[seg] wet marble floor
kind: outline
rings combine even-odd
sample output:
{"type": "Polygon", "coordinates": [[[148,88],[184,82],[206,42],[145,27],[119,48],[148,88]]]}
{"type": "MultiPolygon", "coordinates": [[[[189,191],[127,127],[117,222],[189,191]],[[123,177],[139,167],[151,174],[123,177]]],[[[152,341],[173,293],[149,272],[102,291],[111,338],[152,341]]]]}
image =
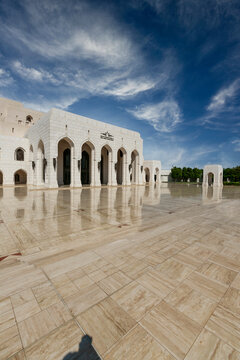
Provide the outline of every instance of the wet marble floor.
{"type": "Polygon", "coordinates": [[[0,188],[0,359],[23,360],[62,360],[67,353],[77,350],[83,334],[89,334],[93,339],[93,346],[103,360],[183,360],[240,360],[240,188],[232,187],[203,190],[195,185],[162,184],[162,186],[97,188],[87,189],[34,190],[24,187],[0,188]]]}

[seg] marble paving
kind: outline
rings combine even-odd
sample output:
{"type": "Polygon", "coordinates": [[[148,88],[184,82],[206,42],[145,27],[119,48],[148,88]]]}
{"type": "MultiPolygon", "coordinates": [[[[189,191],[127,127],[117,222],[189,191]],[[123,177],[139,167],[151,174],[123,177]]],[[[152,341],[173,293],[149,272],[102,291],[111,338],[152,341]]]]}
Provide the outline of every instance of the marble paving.
{"type": "Polygon", "coordinates": [[[172,184],[163,184],[159,186],[142,186],[47,190],[18,187],[0,188],[0,360],[63,360],[67,353],[77,351],[83,335],[88,333],[93,339],[93,345],[102,360],[240,360],[240,187],[227,187],[205,191],[196,185],[172,184]]]}

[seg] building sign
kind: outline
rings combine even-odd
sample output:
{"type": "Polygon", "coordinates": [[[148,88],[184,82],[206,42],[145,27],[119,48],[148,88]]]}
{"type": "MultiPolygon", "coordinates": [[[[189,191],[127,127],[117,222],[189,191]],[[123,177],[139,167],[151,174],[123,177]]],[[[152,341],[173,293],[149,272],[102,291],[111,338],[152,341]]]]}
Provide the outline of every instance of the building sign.
{"type": "Polygon", "coordinates": [[[108,131],[104,133],[101,133],[100,137],[103,139],[110,140],[110,141],[114,141],[114,139],[113,135],[111,135],[108,131]]]}

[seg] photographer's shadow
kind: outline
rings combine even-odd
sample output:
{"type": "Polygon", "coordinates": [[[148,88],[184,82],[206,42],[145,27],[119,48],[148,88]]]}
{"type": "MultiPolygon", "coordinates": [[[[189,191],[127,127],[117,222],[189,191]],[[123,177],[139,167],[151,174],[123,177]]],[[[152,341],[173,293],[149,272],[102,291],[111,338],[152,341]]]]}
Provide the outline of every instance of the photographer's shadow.
{"type": "Polygon", "coordinates": [[[63,359],[64,360],[101,360],[99,356],[95,350],[92,345],[92,337],[88,335],[84,335],[82,338],[80,343],[79,344],[79,348],[78,352],[72,352],[67,354],[63,359]]]}

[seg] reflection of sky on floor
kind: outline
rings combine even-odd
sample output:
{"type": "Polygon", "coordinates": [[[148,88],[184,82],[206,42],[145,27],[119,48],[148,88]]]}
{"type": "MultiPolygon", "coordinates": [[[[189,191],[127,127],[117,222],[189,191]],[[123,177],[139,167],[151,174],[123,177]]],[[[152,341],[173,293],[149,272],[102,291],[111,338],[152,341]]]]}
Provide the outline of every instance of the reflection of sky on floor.
{"type": "MultiPolygon", "coordinates": [[[[1,219],[10,226],[11,232],[25,232],[26,243],[30,242],[34,246],[41,244],[57,243],[79,238],[79,234],[86,236],[86,232],[93,231],[122,229],[132,226],[140,227],[156,218],[181,211],[187,211],[192,205],[205,205],[214,202],[220,202],[224,199],[240,197],[240,188],[233,187],[215,188],[202,188],[201,186],[180,184],[164,184],[160,186],[116,187],[88,188],[80,189],[40,190],[36,191],[26,187],[0,188],[0,203],[1,219]]],[[[4,224],[4,232],[9,233],[4,224]]]]}
{"type": "MultiPolygon", "coordinates": [[[[240,257],[239,238],[240,188],[230,187],[204,189],[200,186],[180,184],[162,184],[162,186],[97,188],[93,189],[40,190],[34,191],[27,187],[1,188],[0,207],[0,318],[0,337],[4,343],[0,348],[0,358],[6,360],[15,354],[21,357],[23,346],[26,359],[51,359],[62,360],[66,354],[77,351],[84,332],[92,337],[94,349],[106,360],[119,359],[129,360],[146,358],[144,354],[153,354],[153,359],[162,359],[169,352],[177,358],[200,359],[203,354],[212,354],[215,350],[215,344],[226,343],[235,336],[236,341],[229,345],[228,355],[238,352],[240,335],[238,323],[240,291],[239,286],[240,257]],[[218,316],[221,320],[216,328],[214,324],[218,316]],[[216,339],[212,342],[213,330],[216,339]]],[[[219,345],[220,352],[216,353],[216,359],[222,354],[223,345],[219,345]]]]}

